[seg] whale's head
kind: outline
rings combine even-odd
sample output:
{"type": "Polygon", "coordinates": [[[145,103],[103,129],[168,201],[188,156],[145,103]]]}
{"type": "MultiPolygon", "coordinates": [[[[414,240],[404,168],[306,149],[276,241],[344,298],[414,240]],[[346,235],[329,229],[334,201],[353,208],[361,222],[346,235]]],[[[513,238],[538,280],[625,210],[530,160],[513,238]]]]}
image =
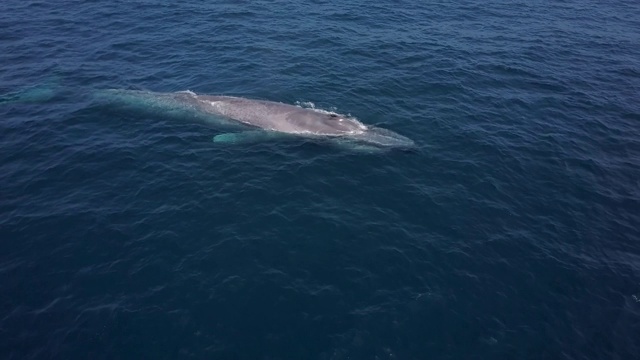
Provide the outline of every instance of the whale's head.
{"type": "Polygon", "coordinates": [[[367,143],[383,147],[399,148],[407,150],[415,148],[416,146],[415,142],[411,139],[387,129],[376,127],[369,127],[365,133],[354,135],[354,138],[367,143]]]}
{"type": "Polygon", "coordinates": [[[394,148],[406,150],[413,150],[416,146],[414,141],[404,136],[387,129],[365,125],[356,119],[348,116],[332,113],[325,113],[321,120],[324,128],[329,128],[335,131],[333,134],[339,137],[356,143],[379,148],[394,148]]]}

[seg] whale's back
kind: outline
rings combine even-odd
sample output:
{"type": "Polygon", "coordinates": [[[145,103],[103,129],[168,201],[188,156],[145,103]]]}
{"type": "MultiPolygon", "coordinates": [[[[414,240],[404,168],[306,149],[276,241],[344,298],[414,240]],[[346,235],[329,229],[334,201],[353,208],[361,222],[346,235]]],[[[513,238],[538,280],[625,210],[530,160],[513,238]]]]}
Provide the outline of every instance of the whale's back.
{"type": "Polygon", "coordinates": [[[333,114],[276,102],[224,96],[217,96],[197,95],[196,98],[199,103],[199,107],[204,111],[230,118],[248,125],[270,130],[288,133],[337,136],[360,132],[367,128],[356,120],[333,114]]]}

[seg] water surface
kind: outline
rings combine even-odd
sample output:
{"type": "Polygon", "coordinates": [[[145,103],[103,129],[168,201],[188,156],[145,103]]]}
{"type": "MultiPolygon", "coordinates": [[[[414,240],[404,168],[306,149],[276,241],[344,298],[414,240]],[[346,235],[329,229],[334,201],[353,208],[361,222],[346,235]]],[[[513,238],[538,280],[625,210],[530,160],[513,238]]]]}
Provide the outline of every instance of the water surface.
{"type": "Polygon", "coordinates": [[[0,94],[35,87],[41,94],[38,102],[0,104],[0,357],[4,359],[177,359],[634,359],[640,352],[640,102],[640,4],[633,1],[508,2],[499,0],[425,3],[417,1],[350,2],[220,1],[61,1],[57,2],[4,0],[0,7],[0,94]],[[178,91],[244,96],[339,111],[410,137],[419,146],[416,153],[353,154],[304,140],[219,147],[210,140],[220,132],[186,118],[118,109],[96,102],[91,92],[108,88],[178,91]]]}

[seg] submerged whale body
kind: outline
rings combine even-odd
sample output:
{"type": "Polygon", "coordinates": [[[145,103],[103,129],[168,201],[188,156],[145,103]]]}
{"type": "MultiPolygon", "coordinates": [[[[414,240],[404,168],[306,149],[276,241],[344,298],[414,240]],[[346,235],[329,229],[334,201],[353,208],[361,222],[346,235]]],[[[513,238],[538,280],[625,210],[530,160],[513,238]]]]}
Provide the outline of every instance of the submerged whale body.
{"type": "Polygon", "coordinates": [[[173,93],[161,93],[133,90],[117,90],[113,89],[100,92],[101,97],[111,101],[142,107],[142,109],[167,112],[184,111],[201,118],[207,123],[220,126],[240,125],[242,131],[217,135],[212,140],[217,143],[242,143],[282,138],[287,135],[309,138],[323,139],[358,150],[370,150],[390,148],[412,148],[416,145],[412,140],[389,130],[364,124],[354,118],[335,113],[276,102],[229,96],[200,95],[190,91],[184,91],[173,93]]]}

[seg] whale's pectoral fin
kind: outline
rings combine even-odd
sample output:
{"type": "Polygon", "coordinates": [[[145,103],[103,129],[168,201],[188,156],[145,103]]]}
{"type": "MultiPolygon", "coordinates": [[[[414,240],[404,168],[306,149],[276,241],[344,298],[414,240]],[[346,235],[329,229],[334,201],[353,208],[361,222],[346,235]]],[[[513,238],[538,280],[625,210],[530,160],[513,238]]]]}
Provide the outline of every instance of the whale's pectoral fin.
{"type": "Polygon", "coordinates": [[[213,137],[213,142],[223,144],[246,144],[283,138],[284,134],[277,132],[273,131],[261,130],[247,130],[247,131],[231,133],[225,133],[217,135],[213,137]]]}

